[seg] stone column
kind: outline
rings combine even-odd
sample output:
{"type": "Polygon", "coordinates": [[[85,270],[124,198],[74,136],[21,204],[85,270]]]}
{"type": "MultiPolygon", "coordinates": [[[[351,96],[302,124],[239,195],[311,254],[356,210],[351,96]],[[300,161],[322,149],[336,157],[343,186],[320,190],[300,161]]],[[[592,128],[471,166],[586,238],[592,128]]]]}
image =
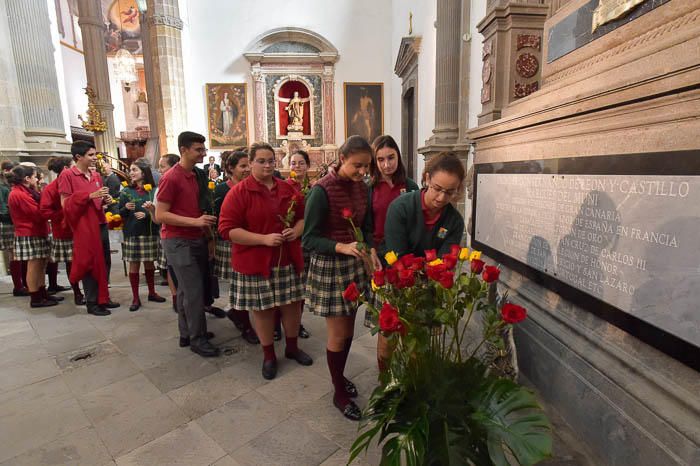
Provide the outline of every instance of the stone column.
{"type": "Polygon", "coordinates": [[[325,163],[329,163],[333,161],[337,154],[337,146],[335,142],[335,123],[334,100],[334,64],[324,64],[322,76],[322,85],[321,89],[322,95],[323,127],[323,136],[322,143],[323,159],[325,163]]]}
{"type": "Polygon", "coordinates": [[[54,48],[52,42],[48,6],[47,0],[5,0],[6,13],[18,88],[23,117],[25,150],[36,155],[43,153],[47,155],[54,152],[69,152],[69,144],[66,140],[54,58],[54,48]]]}
{"type": "Polygon", "coordinates": [[[458,119],[460,76],[460,56],[462,0],[437,0],[436,45],[436,84],[435,107],[435,126],[432,137],[426,142],[426,146],[417,150],[428,159],[433,155],[444,150],[452,150],[458,138],[458,119]]]}
{"type": "Polygon", "coordinates": [[[150,135],[146,144],[145,155],[155,166],[161,154],[159,143],[159,138],[155,130],[158,126],[158,110],[162,108],[161,95],[155,79],[155,72],[152,55],[150,40],[150,35],[148,23],[145,11],[141,11],[140,15],[141,33],[145,80],[148,105],[150,135]]]}
{"type": "Polygon", "coordinates": [[[7,0],[0,0],[0,88],[5,91],[0,93],[0,120],[2,124],[0,128],[0,157],[14,157],[20,151],[24,149],[24,122],[13,52],[12,42],[7,21],[8,17],[7,10],[7,0]]]}
{"type": "Polygon", "coordinates": [[[184,84],[181,33],[183,23],[179,16],[178,0],[147,0],[146,19],[154,82],[160,90],[160,96],[148,96],[156,98],[155,108],[148,107],[155,117],[151,127],[151,134],[157,134],[159,142],[159,148],[162,153],[169,152],[178,153],[177,140],[179,133],[187,129],[187,113],[184,84]]]}
{"type": "Polygon", "coordinates": [[[100,0],[78,0],[79,24],[82,35],[87,83],[96,93],[96,99],[95,106],[100,112],[103,119],[107,124],[107,130],[102,133],[95,133],[95,144],[98,151],[105,152],[114,157],[118,157],[113,115],[114,106],[111,101],[110,81],[104,39],[105,27],[100,0]]]}
{"type": "Polygon", "coordinates": [[[254,133],[255,137],[254,142],[267,141],[266,106],[265,92],[266,94],[265,78],[264,74],[261,72],[259,63],[253,65],[251,74],[253,79],[254,91],[254,117],[255,121],[254,128],[254,133]]]}

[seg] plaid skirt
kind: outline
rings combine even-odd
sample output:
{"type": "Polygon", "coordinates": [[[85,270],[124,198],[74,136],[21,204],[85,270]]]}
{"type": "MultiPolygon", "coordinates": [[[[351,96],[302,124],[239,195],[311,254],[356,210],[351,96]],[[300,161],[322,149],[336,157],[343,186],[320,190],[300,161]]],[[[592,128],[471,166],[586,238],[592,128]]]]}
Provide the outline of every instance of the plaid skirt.
{"type": "Polygon", "coordinates": [[[231,242],[218,238],[216,241],[214,265],[213,274],[218,278],[224,280],[231,280],[233,277],[233,271],[231,265],[231,249],[232,245],[231,242]]]}
{"type": "Polygon", "coordinates": [[[41,259],[49,259],[51,252],[51,246],[48,237],[32,237],[16,236],[14,240],[14,259],[19,261],[41,259]]]}
{"type": "Polygon", "coordinates": [[[306,286],[306,296],[305,307],[309,312],[323,317],[334,316],[350,316],[356,312],[356,304],[343,299],[342,294],[351,282],[355,282],[359,290],[367,297],[370,290],[366,272],[361,260],[350,256],[340,255],[333,256],[313,253],[311,257],[306,286]]]}
{"type": "MultiPolygon", "coordinates": [[[[160,250],[160,254],[158,260],[158,268],[161,269],[167,269],[167,260],[165,255],[165,251],[161,243],[159,250],[160,250]]],[[[159,242],[160,244],[160,239],[159,242]]]]}
{"type": "Polygon", "coordinates": [[[160,259],[160,242],[158,236],[144,235],[142,236],[133,236],[125,237],[122,246],[122,260],[129,262],[136,262],[155,261],[160,259]]]}
{"type": "Polygon", "coordinates": [[[268,278],[261,275],[245,275],[232,270],[232,278],[230,286],[230,307],[235,309],[251,311],[260,311],[303,300],[303,290],[302,277],[296,273],[292,264],[279,268],[275,267],[268,278]]]}
{"type": "Polygon", "coordinates": [[[10,223],[0,223],[0,250],[10,250],[14,249],[14,225],[10,223]]]}
{"type": "Polygon", "coordinates": [[[53,238],[51,242],[51,257],[52,261],[58,263],[63,262],[67,262],[72,261],[73,253],[73,239],[59,239],[53,238]]]}
{"type": "MultiPolygon", "coordinates": [[[[368,301],[375,309],[380,310],[384,303],[376,293],[370,291],[368,301]]],[[[367,306],[365,309],[365,314],[364,323],[365,327],[371,328],[378,323],[372,314],[367,306]]]]}

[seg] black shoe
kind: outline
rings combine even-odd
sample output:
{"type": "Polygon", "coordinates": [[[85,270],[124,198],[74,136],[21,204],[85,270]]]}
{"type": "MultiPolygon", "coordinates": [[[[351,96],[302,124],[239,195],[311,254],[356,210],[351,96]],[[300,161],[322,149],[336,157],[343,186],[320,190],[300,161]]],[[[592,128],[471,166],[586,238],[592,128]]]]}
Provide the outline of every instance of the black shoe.
{"type": "Polygon", "coordinates": [[[247,343],[255,345],[260,343],[260,342],[259,338],[258,338],[256,333],[252,328],[248,328],[242,332],[242,337],[247,343]]]}
{"type": "Polygon", "coordinates": [[[58,285],[55,287],[49,287],[47,288],[47,292],[51,295],[61,292],[72,290],[72,289],[73,288],[64,286],[58,285]]]}
{"type": "Polygon", "coordinates": [[[218,318],[223,318],[227,317],[227,313],[222,309],[214,306],[207,306],[204,311],[213,315],[218,318]]]}
{"type": "Polygon", "coordinates": [[[275,378],[277,373],[277,360],[271,360],[269,361],[263,361],[262,370],[262,376],[267,380],[271,380],[275,378]]]}
{"type": "Polygon", "coordinates": [[[88,306],[88,311],[87,309],[88,314],[94,315],[97,316],[106,316],[111,315],[111,311],[102,306],[94,305],[90,305],[92,306],[88,306]]]}
{"type": "Polygon", "coordinates": [[[87,304],[83,295],[79,295],[74,297],[74,302],[76,306],[81,306],[87,304]]]}
{"type": "MultiPolygon", "coordinates": [[[[179,340],[179,346],[181,347],[185,347],[190,346],[190,338],[188,337],[180,337],[179,340]]],[[[215,336],[213,332],[208,332],[207,331],[206,336],[207,339],[211,339],[215,336]]]]}
{"type": "Polygon", "coordinates": [[[141,306],[141,302],[139,301],[132,303],[129,308],[130,313],[131,312],[134,312],[139,310],[141,306]]]}
{"type": "Polygon", "coordinates": [[[120,307],[120,304],[116,302],[111,301],[111,298],[105,306],[105,307],[109,309],[116,308],[120,307]]]}
{"type": "Polygon", "coordinates": [[[29,296],[29,292],[27,288],[23,288],[19,289],[13,289],[13,296],[20,297],[25,296],[29,296]]]}
{"type": "Polygon", "coordinates": [[[275,341],[280,341],[281,339],[281,330],[275,329],[273,335],[274,342],[275,341]]]}
{"type": "Polygon", "coordinates": [[[285,357],[288,359],[292,359],[298,362],[300,365],[309,366],[313,364],[313,359],[306,353],[299,349],[294,353],[292,354],[285,352],[285,357]]]}
{"type": "Polygon", "coordinates": [[[46,298],[47,300],[57,302],[57,303],[63,301],[64,299],[64,297],[60,296],[47,295],[46,298]]]}
{"type": "Polygon", "coordinates": [[[220,357],[220,349],[214,346],[207,341],[206,341],[196,346],[190,345],[190,350],[195,353],[203,357],[220,357]]]}
{"type": "Polygon", "coordinates": [[[236,311],[234,309],[230,309],[226,314],[229,319],[239,331],[244,332],[245,330],[245,326],[236,315],[236,311]]]}
{"type": "Polygon", "coordinates": [[[344,386],[347,396],[351,398],[356,398],[358,395],[358,391],[355,385],[351,381],[346,378],[345,379],[344,386]]]}
{"type": "Polygon", "coordinates": [[[334,404],[341,412],[346,418],[354,421],[358,421],[362,418],[362,414],[360,409],[352,400],[345,404],[343,404],[334,396],[333,400],[334,404]]]}
{"type": "Polygon", "coordinates": [[[303,339],[307,339],[310,337],[310,333],[305,329],[303,325],[300,325],[299,330],[298,336],[303,339]]]}
{"type": "Polygon", "coordinates": [[[148,295],[148,301],[160,303],[162,303],[166,301],[166,298],[160,296],[160,295],[155,294],[153,295],[148,295]]]}
{"type": "Polygon", "coordinates": [[[45,300],[34,302],[30,302],[30,307],[33,308],[38,308],[49,307],[54,306],[58,304],[58,302],[53,300],[47,299],[43,299],[45,300]]]}

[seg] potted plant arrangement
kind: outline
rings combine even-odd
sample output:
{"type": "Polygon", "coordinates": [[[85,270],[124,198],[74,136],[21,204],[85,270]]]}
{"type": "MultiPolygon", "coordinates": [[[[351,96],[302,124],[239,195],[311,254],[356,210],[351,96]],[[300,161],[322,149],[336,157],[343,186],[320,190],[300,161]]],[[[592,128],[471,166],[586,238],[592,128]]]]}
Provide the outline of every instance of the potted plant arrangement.
{"type": "Polygon", "coordinates": [[[350,463],[376,440],[382,447],[382,465],[478,465],[535,464],[551,455],[550,424],[532,393],[512,380],[498,376],[481,359],[480,350],[485,343],[498,347],[503,344],[502,331],[526,318],[526,309],[503,299],[498,305],[486,299],[490,284],[498,280],[500,271],[497,267],[485,265],[479,252],[455,245],[448,254],[438,257],[434,250],[426,251],[425,258],[408,255],[398,258],[392,251],[385,255],[389,268],[373,272],[372,283],[375,299],[361,296],[352,283],[346,291],[345,298],[367,306],[377,322],[372,333],[380,332],[388,338],[394,350],[387,370],[380,374],[380,384],[371,395],[363,417],[359,435],[351,448],[350,463]],[[469,341],[467,330],[477,314],[481,314],[483,327],[479,341],[469,341]]]}

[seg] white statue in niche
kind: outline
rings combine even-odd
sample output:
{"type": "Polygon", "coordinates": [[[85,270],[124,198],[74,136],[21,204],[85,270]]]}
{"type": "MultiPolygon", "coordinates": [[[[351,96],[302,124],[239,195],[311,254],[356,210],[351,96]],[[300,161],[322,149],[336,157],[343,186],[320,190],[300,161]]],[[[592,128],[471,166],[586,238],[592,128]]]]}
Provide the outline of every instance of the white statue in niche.
{"type": "Polygon", "coordinates": [[[225,92],[223,97],[220,103],[220,110],[222,113],[222,131],[225,136],[231,135],[231,130],[234,122],[233,105],[232,101],[229,98],[228,92],[225,92]]]}
{"type": "Polygon", "coordinates": [[[286,128],[290,131],[303,131],[304,102],[309,99],[300,99],[298,91],[295,91],[292,98],[284,109],[288,112],[290,123],[286,128]]]}

